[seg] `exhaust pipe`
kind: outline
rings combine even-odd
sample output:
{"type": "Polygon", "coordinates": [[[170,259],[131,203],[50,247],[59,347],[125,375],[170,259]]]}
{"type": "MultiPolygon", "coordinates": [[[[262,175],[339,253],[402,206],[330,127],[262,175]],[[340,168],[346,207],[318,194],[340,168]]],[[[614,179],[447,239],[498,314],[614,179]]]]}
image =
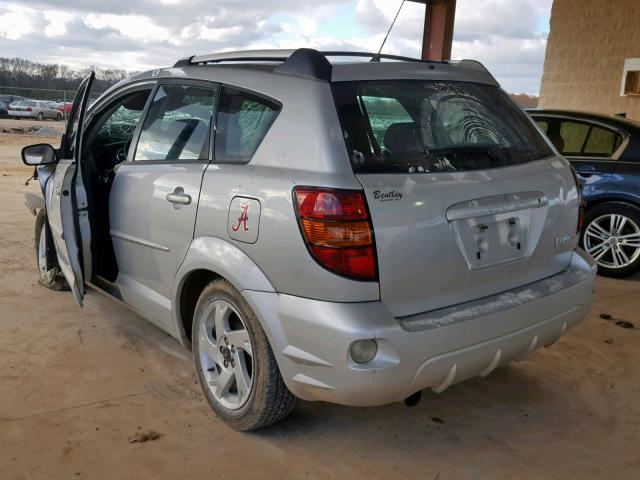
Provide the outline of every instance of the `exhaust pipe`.
{"type": "Polygon", "coordinates": [[[413,407],[417,405],[420,401],[422,396],[422,393],[423,392],[419,391],[411,395],[404,400],[405,406],[409,407],[413,407]]]}

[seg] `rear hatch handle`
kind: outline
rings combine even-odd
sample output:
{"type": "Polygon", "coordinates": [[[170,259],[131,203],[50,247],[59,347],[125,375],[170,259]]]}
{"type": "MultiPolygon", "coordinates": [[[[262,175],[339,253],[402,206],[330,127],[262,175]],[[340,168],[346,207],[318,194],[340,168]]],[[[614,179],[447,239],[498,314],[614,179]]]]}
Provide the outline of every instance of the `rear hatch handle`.
{"type": "Polygon", "coordinates": [[[505,213],[528,209],[544,207],[548,204],[548,199],[544,193],[532,191],[506,194],[470,200],[453,205],[447,209],[447,220],[451,222],[461,220],[505,213]]]}

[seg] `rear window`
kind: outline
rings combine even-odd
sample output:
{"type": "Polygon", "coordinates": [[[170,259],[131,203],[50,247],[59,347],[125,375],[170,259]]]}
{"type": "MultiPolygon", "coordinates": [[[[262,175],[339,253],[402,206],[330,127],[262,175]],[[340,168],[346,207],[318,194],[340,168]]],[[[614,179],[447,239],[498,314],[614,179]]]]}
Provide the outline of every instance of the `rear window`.
{"type": "Polygon", "coordinates": [[[487,169],[518,164],[548,157],[554,153],[523,111],[498,87],[460,82],[396,80],[390,81],[341,82],[333,84],[333,93],[353,168],[357,172],[384,173],[402,172],[415,173],[430,173],[487,169]]]}

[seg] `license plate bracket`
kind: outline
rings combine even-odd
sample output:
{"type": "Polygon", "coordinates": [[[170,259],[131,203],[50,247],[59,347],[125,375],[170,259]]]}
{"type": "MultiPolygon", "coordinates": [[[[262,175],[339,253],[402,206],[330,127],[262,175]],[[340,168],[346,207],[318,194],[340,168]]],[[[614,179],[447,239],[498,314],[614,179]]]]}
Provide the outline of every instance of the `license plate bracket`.
{"type": "Polygon", "coordinates": [[[527,256],[529,243],[530,209],[515,212],[511,212],[483,217],[462,219],[451,222],[458,245],[471,269],[480,269],[518,260],[527,256]]]}

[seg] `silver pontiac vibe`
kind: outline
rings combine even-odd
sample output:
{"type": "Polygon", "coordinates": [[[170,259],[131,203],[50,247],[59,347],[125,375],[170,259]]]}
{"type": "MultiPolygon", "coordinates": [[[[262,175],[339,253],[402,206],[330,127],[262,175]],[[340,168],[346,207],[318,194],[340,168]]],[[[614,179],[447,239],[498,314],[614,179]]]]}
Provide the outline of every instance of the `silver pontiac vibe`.
{"type": "Polygon", "coordinates": [[[82,305],[86,285],[111,295],[192,349],[199,381],[213,410],[232,427],[246,431],[282,420],[293,408],[295,397],[364,407],[417,398],[423,388],[441,392],[457,381],[489,374],[496,368],[553,342],[583,319],[590,308],[595,271],[593,260],[577,247],[582,196],[570,166],[477,61],[427,62],[403,57],[300,49],[288,51],[249,51],[197,56],[178,61],[173,67],[140,74],[116,84],[87,109],[93,73],[81,83],[61,147],[39,144],[23,149],[24,163],[36,165],[43,196],[27,195],[27,205],[37,217],[35,246],[42,285],[71,291],[82,305]]]}

